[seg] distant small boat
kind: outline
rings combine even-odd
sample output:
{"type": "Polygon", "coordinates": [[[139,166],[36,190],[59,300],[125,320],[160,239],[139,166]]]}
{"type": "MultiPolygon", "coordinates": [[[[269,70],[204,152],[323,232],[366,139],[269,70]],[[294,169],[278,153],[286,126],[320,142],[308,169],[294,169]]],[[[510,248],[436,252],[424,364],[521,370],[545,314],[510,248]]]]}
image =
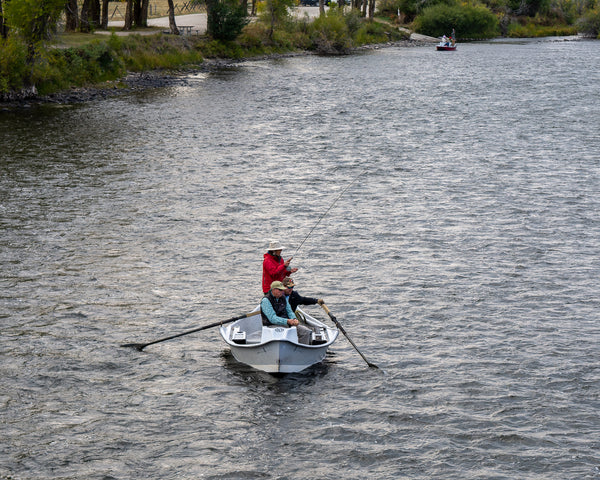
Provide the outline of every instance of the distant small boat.
{"type": "Polygon", "coordinates": [[[228,344],[235,359],[256,369],[271,373],[288,373],[299,372],[312,365],[321,362],[325,357],[328,348],[337,338],[339,331],[326,325],[298,309],[295,314],[313,331],[310,345],[299,343],[296,327],[285,328],[281,326],[263,326],[261,315],[254,315],[237,321],[229,325],[223,325],[220,329],[220,333],[224,341],[228,344]]]}
{"type": "Polygon", "coordinates": [[[446,43],[440,42],[440,43],[436,45],[436,50],[439,51],[452,51],[456,50],[457,45],[456,44],[452,45],[447,42],[446,43]]]}

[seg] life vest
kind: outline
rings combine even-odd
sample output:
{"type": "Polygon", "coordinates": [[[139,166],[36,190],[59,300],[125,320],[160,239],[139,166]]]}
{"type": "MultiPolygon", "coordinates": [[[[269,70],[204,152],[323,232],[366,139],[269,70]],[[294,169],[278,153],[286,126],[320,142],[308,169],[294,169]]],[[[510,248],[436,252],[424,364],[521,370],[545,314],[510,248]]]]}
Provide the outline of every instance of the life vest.
{"type": "MultiPolygon", "coordinates": [[[[285,295],[278,299],[273,296],[270,290],[265,296],[271,304],[277,316],[284,318],[288,318],[287,309],[287,301],[285,295]]],[[[271,325],[270,321],[264,313],[261,307],[261,313],[262,321],[263,325],[271,325]]]]}

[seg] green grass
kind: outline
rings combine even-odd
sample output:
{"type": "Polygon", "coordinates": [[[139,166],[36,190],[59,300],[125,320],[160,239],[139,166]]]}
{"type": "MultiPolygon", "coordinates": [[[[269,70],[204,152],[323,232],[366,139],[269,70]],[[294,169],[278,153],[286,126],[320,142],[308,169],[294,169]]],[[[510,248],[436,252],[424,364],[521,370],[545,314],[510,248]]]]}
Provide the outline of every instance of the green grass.
{"type": "Polygon", "coordinates": [[[515,38],[535,38],[553,36],[566,36],[577,35],[577,26],[559,25],[541,25],[530,22],[524,25],[517,23],[510,24],[508,28],[508,37],[515,38]]]}

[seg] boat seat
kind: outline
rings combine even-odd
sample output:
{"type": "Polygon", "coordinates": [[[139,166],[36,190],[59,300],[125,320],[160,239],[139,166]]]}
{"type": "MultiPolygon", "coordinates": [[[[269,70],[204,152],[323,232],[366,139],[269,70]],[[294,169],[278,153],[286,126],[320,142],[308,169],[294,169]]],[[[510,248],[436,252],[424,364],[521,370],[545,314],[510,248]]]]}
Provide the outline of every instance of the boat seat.
{"type": "Polygon", "coordinates": [[[248,343],[260,343],[262,335],[262,328],[260,329],[255,331],[247,332],[246,341],[248,343]]]}
{"type": "Polygon", "coordinates": [[[239,330],[245,334],[245,343],[260,343],[261,339],[262,331],[262,319],[260,315],[256,315],[243,319],[236,323],[238,328],[239,326],[239,330]]]}

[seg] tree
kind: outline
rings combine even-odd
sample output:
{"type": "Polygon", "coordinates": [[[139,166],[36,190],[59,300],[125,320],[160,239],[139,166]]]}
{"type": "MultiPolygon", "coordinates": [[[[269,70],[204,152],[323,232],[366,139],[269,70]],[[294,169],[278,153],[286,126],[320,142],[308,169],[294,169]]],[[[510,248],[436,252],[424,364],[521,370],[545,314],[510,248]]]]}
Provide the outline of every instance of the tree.
{"type": "MultiPolygon", "coordinates": [[[[149,0],[127,0],[125,15],[124,30],[130,30],[134,27],[147,27],[147,21],[149,4],[149,0]]],[[[172,0],[169,0],[169,10],[171,10],[172,0]]]]}
{"type": "Polygon", "coordinates": [[[234,40],[240,34],[242,30],[249,22],[247,15],[247,5],[238,4],[236,0],[217,0],[209,2],[210,8],[207,12],[207,33],[215,39],[227,41],[234,40]]]}
{"type": "Polygon", "coordinates": [[[134,24],[137,27],[147,27],[148,10],[149,6],[149,0],[134,0],[133,10],[134,24]]]}
{"type": "Polygon", "coordinates": [[[108,14],[109,0],[102,0],[101,11],[101,28],[105,30],[108,29],[108,14]]]}
{"type": "Polygon", "coordinates": [[[80,31],[85,32],[89,32],[100,26],[100,5],[99,0],[84,0],[81,10],[80,27],[80,31]]]}
{"type": "Polygon", "coordinates": [[[269,34],[269,39],[272,39],[275,26],[282,23],[290,14],[290,9],[296,5],[295,0],[266,0],[265,12],[266,18],[270,25],[269,34]]]}
{"type": "Polygon", "coordinates": [[[65,0],[11,0],[8,2],[4,1],[3,5],[4,17],[6,24],[18,34],[23,39],[27,46],[28,52],[27,59],[28,63],[32,63],[34,58],[37,45],[44,40],[48,39],[55,30],[65,5],[65,0]]]}
{"type": "Polygon", "coordinates": [[[169,25],[171,34],[178,35],[180,33],[176,25],[175,17],[174,6],[173,0],[168,0],[168,7],[169,25]]]}
{"type": "Polygon", "coordinates": [[[375,6],[375,0],[369,0],[368,17],[368,18],[372,19],[374,18],[375,6]]]}
{"type": "Polygon", "coordinates": [[[69,32],[75,32],[79,25],[78,7],[77,0],[67,0],[65,7],[65,16],[66,20],[65,25],[65,30],[69,32]]]}
{"type": "Polygon", "coordinates": [[[127,0],[126,4],[125,11],[124,25],[123,30],[127,31],[132,29],[133,25],[133,0],[127,0]]]}

